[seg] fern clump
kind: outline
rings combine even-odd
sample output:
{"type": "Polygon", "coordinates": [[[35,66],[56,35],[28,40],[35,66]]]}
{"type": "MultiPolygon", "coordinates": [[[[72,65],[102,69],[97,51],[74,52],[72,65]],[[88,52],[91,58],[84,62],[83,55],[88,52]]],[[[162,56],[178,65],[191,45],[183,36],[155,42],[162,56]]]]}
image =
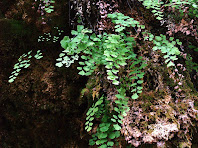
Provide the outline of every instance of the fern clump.
{"type": "MultiPolygon", "coordinates": [[[[87,115],[87,119],[86,117],[87,122],[84,124],[86,125],[85,129],[89,132],[91,129],[93,124],[93,120],[101,118],[101,122],[98,127],[96,133],[93,134],[92,137],[89,142],[90,145],[96,145],[100,147],[100,148],[107,147],[112,147],[116,142],[116,138],[120,137],[120,131],[123,117],[120,115],[120,111],[122,111],[118,109],[114,109],[117,111],[117,114],[112,112],[110,112],[108,104],[109,104],[109,101],[106,100],[106,98],[102,97],[88,110],[87,115]],[[92,117],[95,116],[95,118],[92,117]]],[[[125,105],[126,107],[126,104],[125,105]]]]}
{"type": "Polygon", "coordinates": [[[161,35],[159,36],[155,36],[155,40],[152,42],[156,45],[153,48],[154,51],[160,49],[162,53],[167,54],[163,56],[166,60],[165,59],[165,63],[169,63],[167,65],[167,67],[174,66],[175,66],[174,61],[178,59],[176,56],[177,55],[181,54],[180,53],[179,49],[176,46],[176,44],[181,45],[181,43],[178,39],[175,41],[172,40],[175,38],[171,37],[170,37],[169,41],[167,40],[165,35],[161,35]]]}
{"type": "Polygon", "coordinates": [[[165,2],[165,3],[161,0],[139,0],[146,8],[147,9],[151,9],[152,12],[158,21],[159,19],[160,21],[164,19],[163,16],[164,18],[163,10],[164,12],[163,8],[166,7],[177,8],[175,9],[181,10],[180,12],[182,15],[183,11],[181,6],[190,6],[190,10],[191,14],[189,15],[193,16],[198,17],[198,15],[197,11],[198,5],[196,0],[170,0],[165,2]]]}
{"type": "Polygon", "coordinates": [[[38,42],[48,42],[53,41],[51,42],[55,43],[60,40],[58,39],[61,37],[59,37],[64,31],[60,29],[58,28],[60,27],[54,27],[55,31],[55,33],[58,35],[54,35],[49,32],[47,33],[43,33],[45,34],[38,37],[38,42]]]}
{"type": "MultiPolygon", "coordinates": [[[[126,94],[130,95],[131,99],[137,99],[142,92],[142,86],[144,74],[143,70],[147,64],[143,61],[141,56],[139,57],[134,53],[133,48],[135,44],[135,38],[126,35],[124,31],[128,27],[137,27],[142,29],[146,29],[144,25],[140,25],[140,23],[132,18],[131,18],[120,13],[108,14],[108,17],[112,19],[112,22],[116,24],[114,34],[109,34],[105,33],[97,35],[90,30],[85,28],[81,25],[77,25],[77,30],[72,30],[71,34],[75,37],[71,38],[66,36],[60,41],[61,45],[64,49],[56,60],[57,61],[56,66],[61,67],[68,67],[77,60],[80,65],[76,68],[79,70],[79,74],[83,76],[88,76],[92,75],[95,69],[99,66],[103,66],[105,69],[108,81],[116,87],[117,93],[113,104],[113,111],[110,111],[106,97],[102,97],[97,100],[88,111],[85,126],[85,130],[88,132],[92,131],[92,127],[94,126],[94,120],[99,118],[101,122],[98,127],[96,133],[92,135],[93,137],[90,141],[90,145],[97,145],[101,147],[109,147],[113,146],[116,140],[120,135],[121,126],[123,118],[129,110],[128,104],[129,98],[126,94]],[[122,77],[123,71],[128,72],[126,78],[122,77]]],[[[131,34],[128,31],[127,34],[131,34]]]]}
{"type": "MultiPolygon", "coordinates": [[[[178,40],[180,39],[176,39],[176,40],[175,42],[173,37],[168,38],[170,39],[168,40],[167,40],[165,35],[160,34],[160,36],[154,36],[154,35],[150,33],[146,33],[149,34],[143,38],[146,40],[149,39],[149,41],[153,41],[154,46],[152,47],[153,51],[159,50],[164,54],[166,55],[163,56],[165,60],[165,63],[167,63],[167,67],[175,66],[174,61],[178,59],[177,56],[178,54],[179,56],[180,52],[177,46],[181,46],[182,44],[183,43],[178,40]]],[[[145,32],[144,33],[145,35],[145,32]]]]}
{"type": "MultiPolygon", "coordinates": [[[[14,66],[14,71],[12,72],[10,77],[9,78],[8,82],[10,83],[14,82],[14,81],[17,77],[22,68],[28,68],[30,66],[30,62],[32,57],[31,53],[33,52],[31,51],[30,51],[26,54],[24,54],[21,56],[20,57],[18,60],[18,64],[17,62],[14,66]]],[[[41,52],[39,49],[36,54],[34,56],[35,59],[41,59],[43,57],[41,52]]]]}
{"type": "Polygon", "coordinates": [[[142,4],[148,9],[152,9],[152,13],[153,13],[157,20],[163,20],[163,16],[164,16],[162,11],[161,10],[161,6],[165,3],[163,1],[159,0],[138,0],[144,3],[142,4]]]}

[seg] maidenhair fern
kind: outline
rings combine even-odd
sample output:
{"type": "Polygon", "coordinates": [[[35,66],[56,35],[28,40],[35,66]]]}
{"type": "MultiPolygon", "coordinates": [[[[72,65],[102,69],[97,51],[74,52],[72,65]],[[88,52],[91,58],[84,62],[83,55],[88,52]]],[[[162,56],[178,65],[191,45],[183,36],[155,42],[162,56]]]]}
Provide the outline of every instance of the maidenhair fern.
{"type": "Polygon", "coordinates": [[[105,33],[101,35],[90,34],[93,32],[90,30],[86,29],[82,26],[77,26],[77,31],[72,30],[71,34],[76,36],[70,39],[67,35],[61,42],[61,45],[64,49],[57,60],[56,66],[61,67],[64,65],[67,67],[71,65],[74,62],[75,58],[73,57],[77,57],[80,53],[82,61],[79,60],[79,65],[82,65],[76,69],[80,70],[79,74],[88,76],[92,74],[97,65],[105,65],[108,77],[107,78],[115,85],[119,85],[118,75],[120,67],[127,65],[127,60],[131,59],[135,55],[132,49],[134,44],[134,38],[126,36],[122,31],[127,27],[133,27],[137,26],[138,27],[145,28],[145,26],[139,24],[139,22],[131,18],[120,13],[115,13],[113,14],[109,14],[109,16],[117,25],[115,26],[116,30],[115,31],[119,34],[109,34],[105,33]]]}
{"type": "Polygon", "coordinates": [[[103,100],[104,102],[104,97],[100,97],[102,98],[98,99],[96,103],[92,105],[92,108],[91,106],[86,114],[87,116],[86,120],[88,121],[85,123],[86,128],[85,126],[85,129],[88,133],[92,128],[93,124],[94,116],[97,118],[98,118],[100,117],[102,113],[104,108],[102,107],[104,107],[103,100]]]}
{"type": "MultiPolygon", "coordinates": [[[[10,78],[9,76],[9,81],[7,82],[11,83],[14,82],[14,81],[19,74],[19,72],[20,72],[22,68],[28,68],[30,65],[30,61],[32,57],[31,53],[33,52],[31,51],[30,51],[26,54],[24,54],[21,56],[20,57],[18,60],[18,64],[17,62],[14,66],[14,71],[12,72],[10,78]]],[[[35,59],[41,59],[43,57],[41,52],[39,49],[36,54],[34,56],[35,59]]]]}
{"type": "Polygon", "coordinates": [[[153,48],[154,51],[160,49],[162,53],[167,54],[163,56],[166,60],[165,59],[165,63],[167,63],[167,67],[174,66],[175,66],[174,61],[178,59],[176,56],[177,55],[181,54],[180,53],[179,49],[176,46],[176,44],[181,45],[181,43],[178,39],[175,41],[172,40],[175,38],[171,37],[170,37],[169,41],[167,40],[165,35],[161,35],[159,36],[155,36],[155,40],[154,38],[153,43],[156,45],[153,48]]]}
{"type": "Polygon", "coordinates": [[[164,3],[163,1],[159,0],[138,0],[144,3],[142,4],[148,9],[152,9],[152,13],[153,13],[155,17],[156,15],[156,19],[161,20],[163,19],[163,15],[164,16],[162,11],[161,10],[161,5],[165,4],[164,3]]]}
{"type": "MultiPolygon", "coordinates": [[[[153,13],[157,20],[163,20],[164,15],[163,14],[163,10],[160,8],[170,6],[173,8],[179,9],[183,8],[180,6],[190,6],[190,12],[191,10],[193,15],[194,13],[194,16],[198,17],[197,9],[198,7],[197,0],[170,0],[165,2],[167,3],[165,3],[161,0],[139,0],[147,9],[151,9],[152,13],[153,13]]],[[[183,13],[183,11],[180,12],[183,13]]]]}
{"type": "MultiPolygon", "coordinates": [[[[116,143],[116,138],[120,137],[120,132],[121,126],[115,121],[111,119],[117,118],[116,119],[120,118],[119,121],[124,118],[120,115],[118,115],[118,116],[109,111],[109,105],[108,107],[109,102],[105,98],[101,97],[96,103],[87,113],[88,117],[87,116],[88,120],[86,123],[87,125],[93,122],[89,121],[90,119],[93,120],[93,118],[89,116],[92,114],[92,115],[97,113],[100,112],[98,117],[97,115],[96,118],[100,118],[101,116],[101,122],[98,127],[96,133],[92,135],[92,139],[89,140],[89,144],[92,145],[96,145],[100,148],[111,147],[116,143]],[[95,106],[99,106],[100,104],[100,108],[95,106]],[[110,117],[114,116],[113,117],[113,118],[110,117]],[[105,101],[102,101],[103,100],[105,101]]],[[[86,126],[85,129],[89,128],[90,127],[86,126]]],[[[121,121],[120,124],[122,123],[121,121]]]]}
{"type": "Polygon", "coordinates": [[[55,30],[57,35],[54,35],[49,32],[50,33],[43,33],[45,34],[38,37],[38,42],[48,42],[52,41],[54,43],[58,41],[60,37],[59,37],[64,31],[58,28],[59,27],[54,27],[55,30]]]}
{"type": "Polygon", "coordinates": [[[43,1],[45,5],[45,9],[46,13],[52,13],[54,11],[54,7],[55,6],[51,5],[55,3],[55,0],[45,0],[43,1]]]}
{"type": "Polygon", "coordinates": [[[175,66],[174,61],[178,59],[177,56],[178,54],[179,56],[180,52],[177,46],[181,46],[182,44],[183,43],[178,40],[180,39],[176,39],[175,42],[173,37],[168,38],[170,39],[168,40],[167,40],[165,35],[160,34],[160,36],[154,36],[153,34],[149,33],[143,32],[144,35],[146,34],[148,35],[144,36],[144,39],[145,40],[153,41],[154,45],[152,49],[153,49],[153,51],[159,50],[164,54],[166,55],[163,56],[165,60],[165,63],[167,63],[167,67],[175,66]]]}
{"type": "MultiPolygon", "coordinates": [[[[79,70],[79,74],[84,76],[88,76],[92,74],[96,68],[100,65],[106,67],[107,78],[109,82],[116,86],[117,90],[116,98],[114,102],[113,109],[111,113],[107,103],[106,97],[102,97],[96,101],[96,103],[88,110],[87,115],[85,126],[85,131],[92,131],[92,127],[94,126],[94,119],[100,118],[101,123],[100,123],[96,133],[92,135],[93,137],[90,141],[90,146],[95,144],[102,148],[103,147],[110,147],[114,145],[115,141],[120,135],[120,131],[123,117],[129,110],[128,104],[129,98],[126,93],[133,99],[137,99],[142,91],[142,87],[144,72],[142,72],[143,68],[147,65],[143,59],[142,61],[142,57],[137,57],[133,50],[133,46],[135,45],[135,41],[133,37],[127,36],[123,31],[128,27],[137,27],[142,29],[146,29],[144,25],[140,25],[140,23],[132,18],[131,18],[120,13],[108,14],[108,17],[112,19],[112,22],[116,24],[115,29],[115,34],[109,34],[105,33],[97,35],[91,32],[91,30],[87,29],[80,25],[77,26],[77,30],[71,32],[74,37],[72,38],[65,36],[61,42],[61,46],[65,49],[59,54],[59,58],[57,60],[56,66],[61,67],[68,67],[77,60],[80,65],[76,68],[79,70]],[[127,73],[126,78],[122,77],[123,73],[123,69],[127,73]]],[[[128,31],[127,34],[131,34],[128,31]]]]}

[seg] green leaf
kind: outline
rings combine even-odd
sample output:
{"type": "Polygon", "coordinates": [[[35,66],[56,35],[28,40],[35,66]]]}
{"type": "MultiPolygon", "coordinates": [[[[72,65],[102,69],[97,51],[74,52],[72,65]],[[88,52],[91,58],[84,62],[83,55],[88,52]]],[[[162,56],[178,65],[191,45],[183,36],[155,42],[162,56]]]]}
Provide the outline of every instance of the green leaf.
{"type": "Polygon", "coordinates": [[[83,62],[79,62],[80,65],[85,65],[85,63],[83,62]]]}
{"type": "Polygon", "coordinates": [[[98,111],[98,107],[94,108],[93,112],[97,112],[98,111]]]}
{"type": "Polygon", "coordinates": [[[112,118],[111,121],[116,122],[116,120],[112,118]]]}
{"type": "Polygon", "coordinates": [[[83,68],[85,71],[89,71],[90,70],[89,67],[84,66],[83,68]]]}
{"type": "Polygon", "coordinates": [[[114,107],[114,110],[119,113],[120,113],[120,110],[116,107],[114,107]]]}
{"type": "Polygon", "coordinates": [[[93,123],[91,122],[90,121],[89,126],[93,126],[93,123]]]}
{"type": "Polygon", "coordinates": [[[99,99],[95,104],[95,106],[97,106],[101,104],[102,104],[103,100],[104,99],[99,99]]]}
{"type": "Polygon", "coordinates": [[[163,39],[159,36],[155,36],[156,41],[161,41],[163,39]]]}
{"type": "Polygon", "coordinates": [[[141,29],[145,29],[145,26],[144,25],[140,25],[141,29]]]}
{"type": "Polygon", "coordinates": [[[82,25],[78,25],[77,27],[77,31],[80,32],[84,29],[84,26],[82,25]]]}
{"type": "Polygon", "coordinates": [[[134,38],[132,37],[127,37],[125,40],[129,42],[134,42],[134,38]]]}
{"type": "Polygon", "coordinates": [[[48,13],[50,13],[54,11],[54,10],[49,8],[45,8],[45,11],[48,13]]]}
{"type": "Polygon", "coordinates": [[[175,56],[170,56],[170,59],[173,60],[173,61],[179,59],[175,56]]]}
{"type": "Polygon", "coordinates": [[[158,11],[156,10],[152,10],[152,13],[156,13],[158,11]]]}
{"type": "Polygon", "coordinates": [[[77,67],[78,70],[82,70],[82,67],[77,67]]]}
{"type": "Polygon", "coordinates": [[[61,40],[61,41],[60,44],[61,42],[61,47],[65,49],[69,46],[68,45],[69,37],[65,36],[63,40],[61,40]]]}
{"type": "Polygon", "coordinates": [[[170,42],[174,45],[177,43],[174,41],[170,42]]]}
{"type": "Polygon", "coordinates": [[[107,146],[108,145],[104,144],[99,147],[97,148],[107,148],[107,146]]]}
{"type": "Polygon", "coordinates": [[[114,61],[115,59],[110,56],[108,58],[107,56],[105,60],[108,61],[114,61]]]}
{"type": "Polygon", "coordinates": [[[40,59],[43,58],[43,56],[39,56],[35,58],[38,60],[40,59]]]}
{"type": "Polygon", "coordinates": [[[117,32],[121,32],[126,28],[122,26],[116,29],[114,30],[117,32]]]}
{"type": "Polygon", "coordinates": [[[78,49],[81,51],[86,50],[87,46],[87,44],[83,43],[79,43],[78,45],[78,49]]]}
{"type": "Polygon", "coordinates": [[[119,118],[115,115],[112,116],[116,119],[117,119],[119,118]]]}
{"type": "Polygon", "coordinates": [[[139,78],[136,76],[132,76],[134,77],[130,77],[130,80],[137,79],[139,78]]]}
{"type": "Polygon", "coordinates": [[[13,77],[11,80],[10,78],[8,82],[10,83],[14,82],[14,81],[13,77]]]}
{"type": "Polygon", "coordinates": [[[89,127],[88,124],[85,128],[86,132],[89,127]]]}
{"type": "Polygon", "coordinates": [[[96,145],[99,145],[104,143],[107,142],[107,139],[100,139],[102,140],[97,140],[96,143],[96,145]]]}
{"type": "Polygon", "coordinates": [[[136,92],[138,90],[136,88],[131,91],[132,92],[136,92]]]}
{"type": "Polygon", "coordinates": [[[120,66],[125,66],[127,63],[126,62],[122,60],[123,61],[117,61],[117,64],[122,65],[120,66]]]}
{"type": "Polygon", "coordinates": [[[154,52],[156,50],[158,50],[158,48],[159,47],[155,46],[153,48],[154,52]]]}
{"type": "Polygon", "coordinates": [[[109,146],[113,146],[114,144],[114,142],[110,141],[108,141],[107,144],[109,146]]]}
{"type": "MultiPolygon", "coordinates": [[[[149,64],[144,63],[138,68],[141,69],[147,66],[149,64]]],[[[143,73],[143,75],[144,75],[144,74],[143,73]]]]}
{"type": "Polygon", "coordinates": [[[61,57],[65,56],[65,53],[60,53],[59,57],[61,57]]]}
{"type": "Polygon", "coordinates": [[[171,37],[169,39],[170,41],[174,41],[172,40],[175,38],[171,37]]]}
{"type": "Polygon", "coordinates": [[[143,82],[143,80],[138,80],[137,82],[138,84],[142,84],[143,82]]]}
{"type": "Polygon", "coordinates": [[[138,85],[137,89],[139,90],[143,89],[143,87],[139,87],[138,85]]]}
{"type": "Polygon", "coordinates": [[[111,139],[115,139],[116,135],[115,136],[115,132],[111,132],[113,133],[110,133],[108,137],[111,139]]]}
{"type": "MultiPolygon", "coordinates": [[[[122,120],[118,120],[118,123],[123,124],[122,120]]],[[[126,113],[126,115],[127,115],[127,114],[126,113]]]]}
{"type": "Polygon", "coordinates": [[[64,65],[60,62],[58,63],[56,63],[57,68],[58,67],[62,67],[64,65]]]}
{"type": "Polygon", "coordinates": [[[175,64],[174,63],[170,61],[167,65],[167,67],[175,66],[175,64]]]}
{"type": "Polygon", "coordinates": [[[124,116],[127,116],[126,112],[125,111],[121,114],[124,116]]]}
{"type": "Polygon", "coordinates": [[[84,74],[85,76],[85,72],[83,70],[78,73],[78,74],[83,76],[84,74]]]}
{"type": "Polygon", "coordinates": [[[144,77],[144,73],[140,74],[137,74],[137,77],[142,78],[144,77]]]}
{"type": "MultiPolygon", "coordinates": [[[[95,112],[91,112],[89,116],[94,116],[95,112]]],[[[93,119],[92,117],[91,122],[93,119]]],[[[93,107],[93,109],[94,109],[94,108],[93,107]]]]}
{"type": "Polygon", "coordinates": [[[90,114],[93,110],[93,108],[89,108],[89,109],[86,114],[87,116],[90,115],[90,114]]]}
{"type": "Polygon", "coordinates": [[[121,128],[122,127],[117,124],[116,124],[112,126],[116,129],[114,130],[120,130],[121,128]]]}
{"type": "Polygon", "coordinates": [[[133,96],[132,94],[132,99],[137,99],[139,97],[136,92],[133,96]]]}
{"type": "Polygon", "coordinates": [[[71,33],[73,35],[78,35],[78,32],[74,30],[72,30],[71,33]]]}
{"type": "Polygon", "coordinates": [[[114,79],[112,83],[115,85],[119,85],[119,81],[115,80],[114,79]]]}
{"type": "Polygon", "coordinates": [[[87,56],[82,55],[81,58],[85,60],[89,59],[87,57],[87,56]]]}
{"type": "Polygon", "coordinates": [[[109,127],[107,126],[105,126],[101,128],[100,129],[101,132],[105,132],[109,130],[109,127]]]}
{"type": "Polygon", "coordinates": [[[99,139],[103,139],[107,137],[107,133],[100,133],[98,136],[99,139]]]}
{"type": "Polygon", "coordinates": [[[133,87],[137,85],[137,84],[138,83],[134,83],[129,86],[133,87]]]}
{"type": "Polygon", "coordinates": [[[117,138],[120,137],[120,131],[116,131],[115,134],[116,139],[117,138]]]}
{"type": "Polygon", "coordinates": [[[118,70],[112,69],[112,71],[115,75],[116,74],[120,71],[118,70]]]}
{"type": "Polygon", "coordinates": [[[124,96],[120,94],[116,94],[115,96],[119,99],[121,98],[124,99],[124,96]]]}
{"type": "Polygon", "coordinates": [[[113,65],[112,63],[111,65],[109,64],[105,66],[105,68],[110,69],[112,69],[113,65]]]}
{"type": "MultiPolygon", "coordinates": [[[[88,120],[91,121],[95,120],[94,119],[94,117],[92,117],[88,120]]],[[[93,112],[93,114],[94,114],[94,113],[93,112]]]]}
{"type": "Polygon", "coordinates": [[[178,45],[182,45],[182,42],[177,42],[178,45]]]}
{"type": "Polygon", "coordinates": [[[110,133],[108,137],[111,139],[114,139],[120,137],[120,131],[116,131],[111,133],[110,133]]]}
{"type": "Polygon", "coordinates": [[[120,67],[118,64],[114,63],[114,65],[118,70],[120,67]]]}
{"type": "Polygon", "coordinates": [[[92,140],[94,139],[90,139],[89,141],[89,145],[93,146],[94,144],[95,146],[95,141],[92,140]]]}
{"type": "Polygon", "coordinates": [[[124,116],[119,115],[118,116],[122,121],[123,117],[124,116]]]}
{"type": "Polygon", "coordinates": [[[107,79],[111,80],[115,80],[115,77],[113,76],[108,76],[107,79]]]}
{"type": "Polygon", "coordinates": [[[165,55],[163,56],[165,59],[169,57],[169,55],[165,55]]]}
{"type": "Polygon", "coordinates": [[[163,18],[158,16],[156,19],[158,20],[162,20],[163,18]]]}
{"type": "Polygon", "coordinates": [[[92,46],[96,43],[93,42],[90,42],[90,40],[87,44],[87,46],[92,46]]]}
{"type": "Polygon", "coordinates": [[[109,127],[110,125],[110,123],[102,123],[98,126],[101,127],[106,127],[104,126],[109,127]]]}
{"type": "Polygon", "coordinates": [[[18,69],[20,67],[18,65],[20,64],[17,65],[16,63],[14,66],[14,69],[18,69]]]}
{"type": "MultiPolygon", "coordinates": [[[[87,125],[91,122],[88,121],[84,124],[87,125]]],[[[90,119],[88,118],[87,116],[86,120],[90,119]]]]}
{"type": "Polygon", "coordinates": [[[88,127],[87,132],[91,131],[92,127],[88,127]]]}

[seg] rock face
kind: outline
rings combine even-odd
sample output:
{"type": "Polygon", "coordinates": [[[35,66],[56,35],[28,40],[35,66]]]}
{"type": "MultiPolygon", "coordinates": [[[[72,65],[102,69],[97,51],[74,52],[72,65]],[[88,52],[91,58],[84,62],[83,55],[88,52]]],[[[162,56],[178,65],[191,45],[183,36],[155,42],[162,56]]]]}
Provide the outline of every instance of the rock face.
{"type": "Polygon", "coordinates": [[[11,5],[15,3],[17,1],[13,0],[1,0],[0,5],[0,9],[2,13],[5,13],[11,5]]]}
{"type": "MultiPolygon", "coordinates": [[[[58,1],[56,5],[59,9],[53,14],[45,15],[44,21],[48,24],[42,24],[41,13],[32,7],[32,0],[20,1],[3,0],[0,4],[0,99],[0,147],[72,147],[87,148],[89,136],[84,130],[85,114],[88,107],[93,100],[90,96],[96,96],[102,94],[114,94],[113,90],[110,86],[104,71],[98,69],[97,74],[89,78],[78,76],[77,63],[68,68],[59,68],[55,67],[55,60],[61,51],[60,45],[59,41],[55,43],[49,42],[42,42],[38,43],[38,37],[44,32],[53,32],[52,26],[59,26],[63,28],[65,35],[69,35],[70,31],[75,28],[75,22],[78,18],[76,14],[71,12],[80,11],[85,20],[84,20],[95,32],[105,30],[110,33],[113,29],[113,26],[107,18],[107,11],[102,11],[108,8],[108,12],[120,11],[146,25],[145,26],[155,34],[164,33],[167,29],[161,27],[159,22],[156,22],[155,17],[137,1],[133,1],[134,8],[129,7],[128,1],[113,1],[108,4],[109,1],[102,1],[105,5],[91,5],[95,0],[90,1],[89,5],[84,1],[77,1],[71,10],[67,1],[58,1]],[[36,51],[41,50],[44,56],[41,60],[32,59],[29,68],[21,70],[14,83],[8,83],[8,78],[13,70],[13,66],[21,55],[31,50],[36,51]],[[100,21],[96,22],[100,16],[98,15],[103,14],[100,21]],[[85,11],[81,12],[81,7],[85,11]],[[99,28],[95,27],[98,23],[99,28]],[[97,6],[101,7],[99,11],[97,6]]],[[[190,73],[185,70],[185,76],[182,92],[176,93],[175,84],[169,76],[174,77],[173,71],[167,70],[166,66],[161,58],[161,53],[152,51],[150,47],[153,46],[149,41],[144,43],[138,36],[141,31],[135,37],[139,38],[135,50],[141,49],[142,54],[150,63],[144,78],[144,94],[141,94],[140,99],[130,103],[130,110],[127,115],[123,120],[124,124],[121,130],[123,135],[127,141],[135,146],[139,146],[143,143],[156,143],[164,147],[166,140],[173,139],[172,143],[168,141],[167,144],[173,147],[181,141],[175,136],[185,137],[181,143],[184,148],[186,140],[190,141],[190,125],[196,124],[197,120],[197,85],[198,79],[193,79],[195,72],[190,73]],[[192,123],[190,117],[194,119],[192,123]],[[177,125],[181,126],[180,130],[177,125]]],[[[194,60],[197,56],[192,54],[194,60]]],[[[64,36],[61,35],[59,40],[64,36]]],[[[95,128],[99,125],[96,123],[95,128]]]]}
{"type": "Polygon", "coordinates": [[[82,133],[83,123],[82,121],[87,104],[80,99],[80,91],[85,85],[86,79],[78,76],[75,65],[71,68],[58,70],[55,66],[55,59],[58,55],[59,49],[55,46],[48,46],[43,53],[46,56],[40,60],[31,60],[31,66],[27,69],[23,69],[17,78],[14,83],[8,84],[8,78],[13,70],[13,66],[17,61],[18,58],[24,53],[36,48],[41,49],[43,48],[43,44],[38,44],[36,37],[38,34],[34,29],[30,29],[32,33],[27,32],[23,32],[23,30],[28,30],[28,27],[23,25],[20,21],[15,21],[7,19],[1,19],[0,22],[0,70],[0,109],[1,113],[0,118],[0,140],[1,142],[0,147],[69,147],[88,147],[87,140],[82,140],[83,132],[82,133]]]}

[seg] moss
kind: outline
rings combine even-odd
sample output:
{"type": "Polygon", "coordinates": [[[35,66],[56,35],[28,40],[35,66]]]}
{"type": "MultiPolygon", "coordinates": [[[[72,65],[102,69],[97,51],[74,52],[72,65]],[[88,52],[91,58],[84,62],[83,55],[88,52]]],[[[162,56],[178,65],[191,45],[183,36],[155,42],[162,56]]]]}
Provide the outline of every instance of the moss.
{"type": "Polygon", "coordinates": [[[143,111],[149,110],[150,106],[152,106],[152,103],[150,102],[146,102],[141,105],[143,109],[143,111]]]}
{"type": "Polygon", "coordinates": [[[197,98],[194,102],[194,107],[197,111],[198,109],[198,102],[197,98]]]}
{"type": "Polygon", "coordinates": [[[154,93],[150,94],[149,95],[147,94],[142,94],[142,98],[140,98],[144,101],[147,101],[152,102],[154,98],[154,93]]]}
{"type": "Polygon", "coordinates": [[[187,86],[185,86],[191,89],[195,92],[196,92],[196,90],[193,84],[190,80],[187,80],[186,83],[187,86]]]}

